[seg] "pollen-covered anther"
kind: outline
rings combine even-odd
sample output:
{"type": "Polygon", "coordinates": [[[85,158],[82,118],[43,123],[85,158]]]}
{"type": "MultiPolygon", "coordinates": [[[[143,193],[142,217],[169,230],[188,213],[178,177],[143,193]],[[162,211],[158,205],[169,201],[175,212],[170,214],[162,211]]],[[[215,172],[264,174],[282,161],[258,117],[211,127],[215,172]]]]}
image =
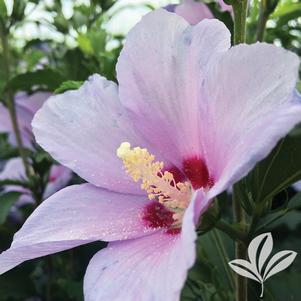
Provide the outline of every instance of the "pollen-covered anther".
{"type": "Polygon", "coordinates": [[[192,189],[190,184],[187,182],[181,183],[183,182],[176,183],[174,179],[173,174],[167,171],[163,172],[162,170],[164,166],[163,162],[155,161],[155,156],[149,153],[147,149],[138,147],[132,148],[129,142],[123,142],[117,150],[117,156],[122,159],[126,171],[136,182],[140,180],[142,181],[141,188],[146,191],[150,200],[155,199],[174,212],[174,218],[177,222],[181,221],[184,211],[187,207],[191,198],[191,193],[192,189]]]}

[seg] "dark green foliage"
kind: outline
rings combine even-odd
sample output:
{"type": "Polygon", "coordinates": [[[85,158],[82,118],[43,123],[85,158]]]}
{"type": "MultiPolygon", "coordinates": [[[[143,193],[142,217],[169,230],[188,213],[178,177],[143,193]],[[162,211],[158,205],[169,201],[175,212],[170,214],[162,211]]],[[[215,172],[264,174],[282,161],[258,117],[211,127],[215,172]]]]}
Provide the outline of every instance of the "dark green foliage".
{"type": "Polygon", "coordinates": [[[13,191],[5,193],[0,194],[0,225],[4,223],[10,210],[10,209],[12,206],[21,195],[21,193],[19,192],[11,192],[13,191]]]}
{"type": "Polygon", "coordinates": [[[42,69],[44,70],[39,70],[22,74],[16,76],[10,80],[5,88],[6,90],[9,89],[15,92],[22,91],[28,91],[32,92],[33,89],[48,91],[53,91],[65,80],[60,73],[51,69],[42,69]]]}

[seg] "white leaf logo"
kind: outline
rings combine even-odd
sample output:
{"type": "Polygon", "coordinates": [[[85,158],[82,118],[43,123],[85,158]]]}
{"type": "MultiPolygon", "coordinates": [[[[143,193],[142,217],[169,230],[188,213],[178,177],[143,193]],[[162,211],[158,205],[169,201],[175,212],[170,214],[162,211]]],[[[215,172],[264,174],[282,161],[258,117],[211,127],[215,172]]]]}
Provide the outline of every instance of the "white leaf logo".
{"type": "Polygon", "coordinates": [[[233,260],[229,262],[230,267],[238,274],[261,283],[261,293],[260,298],[264,297],[263,296],[264,288],[264,283],[267,279],[285,269],[293,262],[297,254],[296,252],[287,250],[278,252],[268,261],[273,248],[273,239],[271,233],[265,233],[258,236],[251,241],[248,247],[248,253],[249,261],[243,259],[239,259],[233,260]]]}

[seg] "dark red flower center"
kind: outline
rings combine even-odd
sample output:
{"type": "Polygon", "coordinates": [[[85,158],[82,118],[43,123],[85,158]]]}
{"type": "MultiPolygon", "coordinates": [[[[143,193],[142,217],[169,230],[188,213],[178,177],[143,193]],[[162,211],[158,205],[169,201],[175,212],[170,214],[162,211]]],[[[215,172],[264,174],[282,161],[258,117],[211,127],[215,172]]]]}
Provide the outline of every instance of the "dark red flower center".
{"type": "Polygon", "coordinates": [[[156,202],[152,202],[145,207],[144,210],[143,220],[148,227],[153,228],[155,229],[160,228],[166,229],[166,234],[172,235],[176,235],[180,233],[182,228],[178,227],[172,227],[174,223],[173,215],[174,213],[169,210],[163,205],[160,203],[156,202]]]}
{"type": "MultiPolygon", "coordinates": [[[[213,186],[214,182],[212,178],[210,177],[208,169],[204,161],[196,156],[191,158],[183,160],[183,172],[174,166],[164,169],[172,174],[176,183],[183,182],[187,179],[191,182],[191,184],[194,189],[198,189],[202,187],[207,188],[213,186]]],[[[174,212],[171,211],[159,202],[154,202],[149,204],[145,207],[144,212],[143,219],[146,225],[151,228],[163,228],[167,229],[166,234],[176,235],[181,232],[181,227],[174,227],[174,223],[175,221],[173,217],[174,212]]]]}
{"type": "Polygon", "coordinates": [[[165,207],[165,206],[160,203],[155,201],[149,204],[144,208],[144,212],[143,219],[147,226],[153,228],[167,228],[171,227],[174,222],[173,216],[173,212],[172,212],[165,207]]]}
{"type": "Polygon", "coordinates": [[[210,177],[208,169],[206,163],[200,158],[196,156],[184,160],[183,163],[183,171],[184,173],[191,183],[193,188],[196,189],[200,189],[198,188],[204,187],[204,188],[213,186],[213,179],[210,177]]]}

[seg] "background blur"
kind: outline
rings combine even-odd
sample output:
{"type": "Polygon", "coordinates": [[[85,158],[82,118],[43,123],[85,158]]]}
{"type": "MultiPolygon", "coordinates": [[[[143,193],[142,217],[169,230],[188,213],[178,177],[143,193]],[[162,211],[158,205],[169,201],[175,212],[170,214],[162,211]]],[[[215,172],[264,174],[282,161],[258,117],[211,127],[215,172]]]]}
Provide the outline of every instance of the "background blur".
{"type": "MultiPolygon", "coordinates": [[[[2,25],[9,29],[9,48],[11,79],[8,83],[4,73],[5,65],[2,48],[0,48],[0,91],[6,91],[7,87],[16,95],[20,91],[31,93],[38,91],[46,91],[57,93],[77,87],[93,73],[99,73],[111,80],[115,80],[115,64],[127,33],[140,19],[143,15],[154,9],[171,4],[178,4],[180,1],[156,0],[86,0],[78,1],[64,0],[26,1],[0,0],[0,18],[2,25]]],[[[0,301],[40,300],[71,301],[83,301],[82,282],[86,267],[93,254],[106,244],[99,242],[54,255],[28,262],[0,277],[0,301]]],[[[198,241],[199,260],[191,271],[183,292],[182,300],[224,301],[233,300],[233,294],[225,266],[220,258],[225,255],[234,260],[233,242],[224,235],[212,229],[212,224],[208,223],[198,241]],[[215,245],[222,241],[225,245],[225,254],[218,253],[215,245]]],[[[250,7],[248,15],[248,34],[247,39],[249,43],[261,40],[281,46],[292,51],[301,57],[301,2],[297,0],[250,0],[250,7]],[[266,24],[266,32],[261,31],[262,23],[266,24]]],[[[274,252],[283,249],[293,250],[301,254],[301,209],[284,212],[290,199],[297,196],[301,200],[296,188],[286,187],[272,196],[270,209],[260,223],[266,232],[273,231],[275,243],[274,252]]],[[[278,301],[289,300],[301,301],[301,258],[299,254],[291,268],[275,276],[266,283],[266,295],[264,300],[278,301]]],[[[19,208],[13,208],[15,199],[3,193],[0,196],[0,252],[9,247],[14,234],[38,204],[27,204],[19,208]]],[[[45,153],[37,147],[29,154],[37,172],[42,178],[49,174],[50,166],[56,163],[45,153]]],[[[18,150],[8,142],[8,134],[0,134],[0,171],[8,160],[18,156],[18,150]]],[[[232,12],[223,11],[220,5],[213,1],[205,1],[215,17],[223,21],[232,32],[233,28],[232,12]]],[[[222,215],[226,219],[230,216],[229,197],[226,193],[219,197],[217,216],[222,215]]],[[[250,301],[258,300],[259,287],[250,280],[250,301]]],[[[74,174],[68,184],[83,182],[74,174]]],[[[292,136],[301,142],[301,129],[292,136]]],[[[0,182],[0,193],[5,187],[4,183],[0,182]]],[[[0,101],[4,100],[1,92],[0,101]]],[[[282,173],[281,169],[273,172],[282,173]]]]}

